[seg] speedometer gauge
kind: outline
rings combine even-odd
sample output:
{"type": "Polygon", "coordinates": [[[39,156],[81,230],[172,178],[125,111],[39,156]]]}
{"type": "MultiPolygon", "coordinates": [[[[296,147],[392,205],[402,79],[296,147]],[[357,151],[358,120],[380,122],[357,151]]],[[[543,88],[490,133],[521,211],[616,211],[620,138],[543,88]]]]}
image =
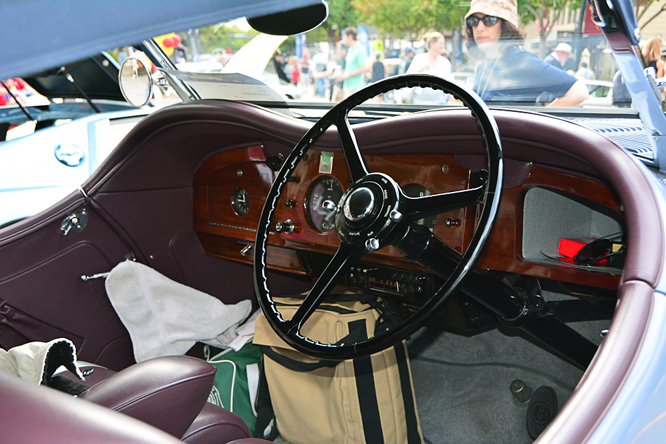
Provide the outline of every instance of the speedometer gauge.
{"type": "Polygon", "coordinates": [[[323,202],[330,201],[337,206],[343,194],[343,189],[339,182],[334,178],[330,176],[321,176],[313,182],[309,191],[305,205],[307,213],[311,223],[316,230],[323,233],[327,233],[331,231],[335,228],[335,210],[328,210],[323,207],[323,202]]]}

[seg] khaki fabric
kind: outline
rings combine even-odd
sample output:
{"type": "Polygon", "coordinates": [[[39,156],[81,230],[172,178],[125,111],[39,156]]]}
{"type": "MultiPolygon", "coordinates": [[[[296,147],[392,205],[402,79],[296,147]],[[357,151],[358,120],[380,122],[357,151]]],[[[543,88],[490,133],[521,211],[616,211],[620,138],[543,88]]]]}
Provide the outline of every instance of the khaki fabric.
{"type": "MultiPolygon", "coordinates": [[[[422,443],[423,439],[415,403],[410,369],[405,342],[362,360],[345,360],[331,367],[324,367],[305,372],[291,370],[276,362],[267,354],[264,358],[264,368],[278,430],[282,439],[291,444],[302,444],[316,442],[320,444],[372,444],[377,441],[386,444],[422,443]],[[368,412],[362,411],[363,396],[366,404],[370,401],[377,404],[380,425],[366,416],[368,412]],[[403,357],[402,380],[396,353],[396,349],[403,357]],[[370,372],[361,378],[357,373],[361,368],[368,369],[371,363],[370,372]],[[408,431],[408,410],[412,412],[412,432],[408,431]],[[407,387],[402,386],[407,380],[407,387]]],[[[368,335],[373,335],[378,313],[360,302],[343,302],[319,308],[305,324],[302,333],[311,338],[326,343],[335,343],[349,334],[349,323],[356,321],[365,321],[368,335]],[[352,313],[339,313],[335,311],[348,311],[352,313]]],[[[264,315],[260,313],[256,325],[254,343],[271,347],[273,351],[292,360],[304,363],[316,363],[321,361],[296,351],[281,340],[269,325],[264,315]]],[[[282,298],[280,310],[284,318],[289,319],[297,309],[298,299],[282,298]]]]}

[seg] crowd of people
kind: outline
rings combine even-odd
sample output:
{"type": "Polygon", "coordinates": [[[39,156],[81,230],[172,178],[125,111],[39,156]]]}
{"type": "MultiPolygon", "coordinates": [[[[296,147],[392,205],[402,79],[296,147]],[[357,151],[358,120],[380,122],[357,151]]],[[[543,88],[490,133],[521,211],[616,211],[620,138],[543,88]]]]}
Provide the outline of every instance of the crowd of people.
{"type": "MultiPolygon", "coordinates": [[[[589,97],[586,81],[594,80],[598,74],[590,67],[589,51],[585,54],[578,66],[573,66],[574,54],[572,45],[560,41],[545,58],[541,59],[535,54],[525,49],[525,34],[519,25],[516,0],[472,0],[465,18],[468,53],[474,66],[473,90],[488,104],[507,105],[576,106],[589,97]]],[[[326,55],[317,63],[309,63],[309,54],[286,65],[290,70],[287,81],[300,85],[304,92],[309,88],[316,95],[331,101],[342,100],[369,83],[375,82],[391,75],[409,73],[425,73],[452,80],[455,72],[445,49],[446,38],[439,32],[429,32],[422,36],[423,45],[417,50],[411,47],[402,49],[398,57],[386,58],[384,52],[372,51],[368,58],[366,48],[359,43],[355,26],[344,29],[334,57],[325,62],[326,55]]],[[[391,101],[419,104],[443,104],[454,103],[450,95],[427,88],[412,88],[392,94],[391,101]]],[[[657,37],[645,44],[644,55],[646,63],[653,68],[656,77],[664,77],[664,63],[661,59],[662,38],[657,37]]],[[[384,97],[377,97],[376,101],[383,101],[384,97]]]]}
{"type": "MultiPolygon", "coordinates": [[[[316,49],[313,57],[306,47],[297,58],[291,50],[273,55],[273,63],[278,76],[283,82],[293,84],[305,99],[315,97],[334,102],[340,101],[367,85],[392,75],[419,73],[434,75],[452,81],[457,70],[474,70],[472,88],[486,103],[496,105],[577,106],[589,96],[586,81],[594,80],[598,74],[591,67],[589,50],[575,67],[572,45],[565,42],[558,42],[544,59],[525,49],[525,34],[519,25],[516,0],[472,0],[465,18],[467,49],[464,57],[466,64],[459,61],[462,51],[457,50],[454,68],[445,49],[446,39],[442,33],[435,31],[424,33],[418,49],[411,47],[385,52],[374,47],[372,51],[359,42],[357,28],[353,26],[344,29],[332,55],[316,49]]],[[[410,88],[377,97],[375,101],[391,101],[405,103],[442,105],[455,102],[451,95],[429,88],[410,88]]],[[[665,77],[665,65],[661,55],[663,43],[661,36],[656,36],[643,45],[643,59],[656,78],[665,77]]],[[[0,87],[0,105],[24,101],[29,92],[19,79],[7,79],[5,88],[0,87]]],[[[157,38],[174,59],[184,59],[186,53],[178,35],[174,33],[157,38]]],[[[613,78],[613,103],[617,106],[630,106],[631,99],[619,71],[613,78]]],[[[232,56],[231,48],[226,48],[224,63],[232,56]]],[[[121,50],[119,60],[126,54],[121,50]]]]}

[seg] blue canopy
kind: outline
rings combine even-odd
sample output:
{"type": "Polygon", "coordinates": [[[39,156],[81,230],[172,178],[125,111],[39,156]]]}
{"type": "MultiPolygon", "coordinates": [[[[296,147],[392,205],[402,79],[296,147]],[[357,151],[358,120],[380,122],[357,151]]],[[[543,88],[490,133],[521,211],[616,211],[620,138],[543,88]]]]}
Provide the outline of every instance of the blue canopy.
{"type": "Polygon", "coordinates": [[[0,15],[3,21],[3,44],[0,50],[0,79],[23,76],[74,61],[113,48],[137,43],[145,39],[171,32],[213,24],[241,17],[261,16],[319,2],[321,0],[1,0],[0,5],[0,15]]]}

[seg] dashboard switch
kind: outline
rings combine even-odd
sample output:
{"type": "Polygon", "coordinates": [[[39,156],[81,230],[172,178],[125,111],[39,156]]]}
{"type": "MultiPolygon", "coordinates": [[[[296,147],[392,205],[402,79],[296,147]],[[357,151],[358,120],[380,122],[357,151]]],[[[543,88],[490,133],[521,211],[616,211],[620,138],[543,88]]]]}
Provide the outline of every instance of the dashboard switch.
{"type": "Polygon", "coordinates": [[[283,233],[288,235],[293,233],[295,228],[295,226],[292,220],[288,219],[284,221],[277,221],[275,225],[275,230],[279,233],[283,233]]]}

